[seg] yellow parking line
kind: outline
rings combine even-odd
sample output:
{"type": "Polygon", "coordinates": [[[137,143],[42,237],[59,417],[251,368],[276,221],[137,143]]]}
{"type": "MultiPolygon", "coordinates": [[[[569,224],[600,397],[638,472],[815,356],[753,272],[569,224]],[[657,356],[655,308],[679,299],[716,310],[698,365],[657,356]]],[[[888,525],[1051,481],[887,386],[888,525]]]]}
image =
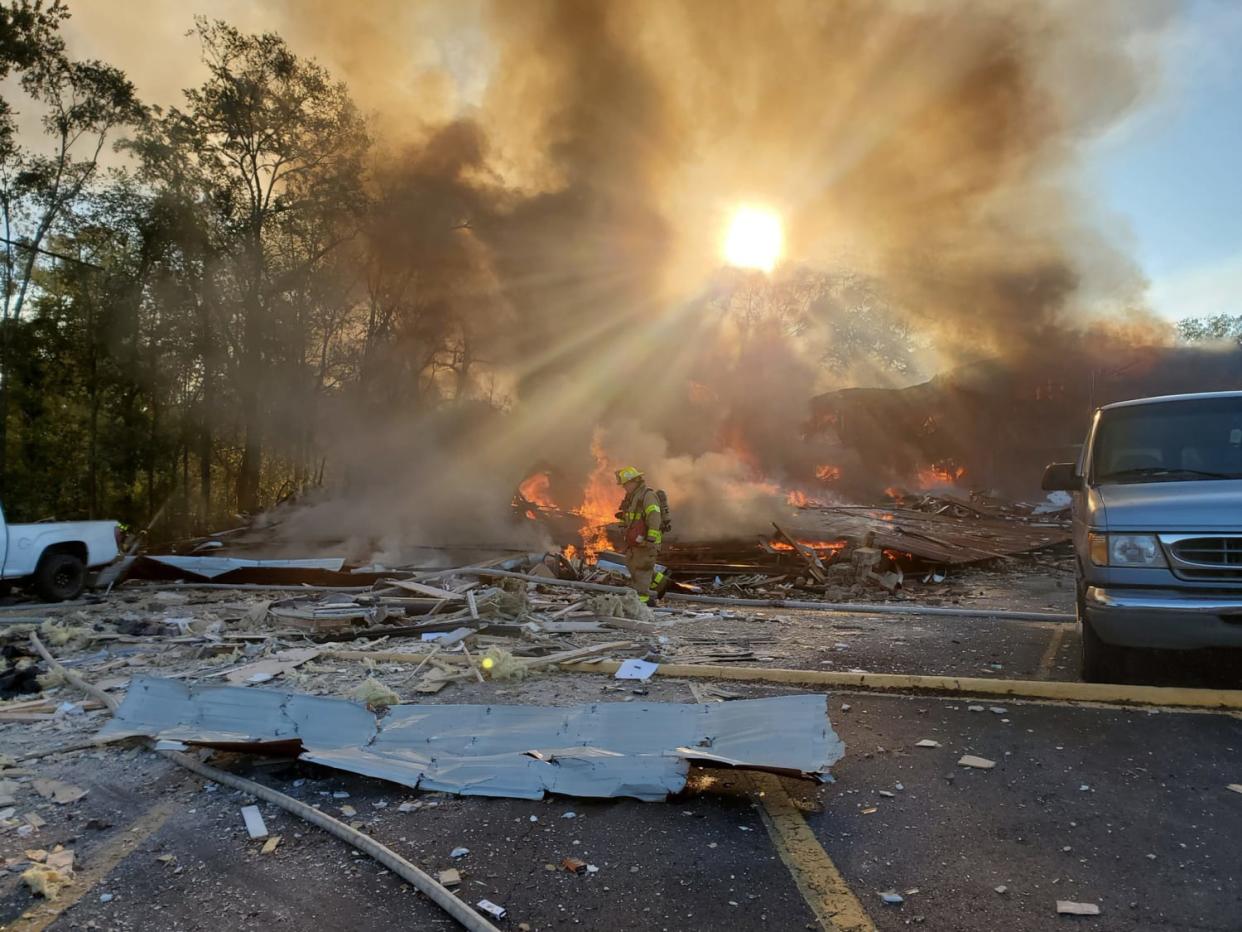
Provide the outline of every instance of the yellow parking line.
{"type": "Polygon", "coordinates": [[[148,810],[125,831],[112,841],[89,855],[87,869],[75,871],[72,883],[61,890],[57,899],[46,904],[41,902],[31,907],[19,917],[21,932],[42,932],[51,925],[65,912],[75,905],[141,844],[162,827],[167,820],[179,807],[179,802],[170,799],[161,801],[148,810]]]}
{"type": "Polygon", "coordinates": [[[752,772],[745,775],[760,801],[763,820],[779,856],[789,870],[802,896],[826,932],[875,932],[876,927],[806,822],[801,812],[782,785],[780,778],[772,774],[752,772]]]}
{"type": "MultiPolygon", "coordinates": [[[[1242,710],[1242,690],[1165,687],[1044,680],[1022,680],[978,677],[960,677],[907,674],[833,672],[817,670],[686,664],[660,664],[656,672],[660,677],[681,678],[700,678],[832,687],[851,690],[873,690],[895,692],[929,692],[959,695],[1002,696],[1018,699],[1048,700],[1130,706],[1134,705],[1223,711],[1242,710]]],[[[614,674],[621,665],[615,661],[563,663],[559,669],[575,672],[614,674]]]]}
{"type": "Polygon", "coordinates": [[[1058,627],[1053,631],[1047,648],[1041,658],[1038,669],[1038,678],[1047,680],[1051,678],[1052,666],[1059,654],[1066,632],[1066,627],[1058,627]]]}

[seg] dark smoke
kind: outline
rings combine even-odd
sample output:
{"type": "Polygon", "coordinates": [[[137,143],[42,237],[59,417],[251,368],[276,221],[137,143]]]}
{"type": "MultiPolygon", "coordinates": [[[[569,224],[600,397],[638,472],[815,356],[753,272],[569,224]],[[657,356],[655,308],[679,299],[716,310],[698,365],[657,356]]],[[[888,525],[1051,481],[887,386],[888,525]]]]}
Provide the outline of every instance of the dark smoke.
{"type": "MultiPolygon", "coordinates": [[[[442,7],[394,0],[354,7],[292,1],[278,30],[340,72],[390,141],[374,177],[384,205],[366,261],[388,269],[403,265],[422,276],[427,313],[394,324],[398,338],[373,364],[400,370],[449,318],[466,336],[479,365],[451,389],[458,398],[506,395],[509,412],[446,437],[373,403],[334,457],[349,478],[349,508],[336,507],[330,518],[368,533],[377,513],[425,515],[392,530],[385,554],[468,521],[500,534],[487,518],[534,463],[552,462],[581,483],[596,465],[590,442],[597,435],[614,461],[640,461],[691,515],[687,534],[714,532],[722,514],[737,531],[762,527],[784,481],[802,480],[837,447],[820,437],[802,438],[810,396],[847,385],[862,367],[823,364],[839,334],[826,321],[843,292],[805,281],[874,281],[890,313],[921,336],[920,363],[939,368],[992,357],[1011,370],[1026,370],[1097,323],[1091,308],[1101,297],[1124,307],[1145,342],[1168,337],[1141,309],[1142,278],[1089,221],[1071,179],[1083,142],[1122,116],[1148,89],[1154,63],[1138,59],[1131,37],[1163,28],[1174,3],[966,0],[791,0],[763,5],[744,0],[499,0],[442,7]],[[732,207],[749,200],[769,204],[786,218],[787,264],[772,284],[719,270],[718,241],[732,207]],[[444,69],[416,68],[405,59],[413,26],[443,29],[444,69]],[[398,467],[375,469],[376,450],[398,467]]],[[[920,371],[877,368],[867,377],[909,383],[920,371]]]]}

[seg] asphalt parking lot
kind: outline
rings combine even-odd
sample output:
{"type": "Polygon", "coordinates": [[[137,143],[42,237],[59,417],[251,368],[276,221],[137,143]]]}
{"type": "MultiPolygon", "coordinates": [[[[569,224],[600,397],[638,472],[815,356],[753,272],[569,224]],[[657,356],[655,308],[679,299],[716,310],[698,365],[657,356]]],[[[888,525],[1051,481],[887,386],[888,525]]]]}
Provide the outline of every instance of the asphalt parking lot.
{"type": "MultiPolygon", "coordinates": [[[[471,903],[486,898],[508,910],[502,928],[734,929],[816,929],[842,903],[829,874],[835,870],[875,928],[953,930],[1236,930],[1242,927],[1242,794],[1227,788],[1242,781],[1242,718],[1234,714],[854,692],[830,695],[830,719],[848,747],[829,784],[696,768],[685,792],[663,803],[555,798],[536,802],[427,794],[310,765],[218,754],[215,762],[348,819],[431,873],[452,867],[463,876],[459,894],[471,903]],[[1058,899],[1099,906],[1099,916],[1057,916],[1058,899]],[[596,869],[577,875],[559,867],[570,856],[596,869]],[[989,770],[958,765],[963,754],[994,762],[989,770]]],[[[79,881],[51,903],[32,897],[12,870],[0,876],[0,923],[15,929],[338,929],[450,929],[456,924],[424,897],[350,847],[266,804],[260,806],[279,847],[267,855],[247,836],[238,811],[248,801],[231,789],[210,785],[141,749],[111,747],[33,761],[29,775],[61,778],[90,790],[80,802],[58,807],[32,795],[18,771],[17,809],[35,809],[46,822],[35,837],[0,836],[0,851],[16,865],[28,848],[74,848],[79,881]]],[[[1072,626],[1030,622],[783,613],[761,626],[775,665],[1072,680],[1076,639],[1072,626]]],[[[605,675],[560,673],[521,686],[464,683],[426,701],[570,703],[634,698],[605,675]]],[[[688,681],[657,678],[645,686],[645,701],[693,702],[688,681]]],[[[1012,607],[1058,607],[1060,587],[1012,593],[1012,607]]],[[[782,695],[798,688],[729,682],[726,688],[743,697],[782,695]]],[[[0,725],[6,743],[22,725],[0,725]]]]}

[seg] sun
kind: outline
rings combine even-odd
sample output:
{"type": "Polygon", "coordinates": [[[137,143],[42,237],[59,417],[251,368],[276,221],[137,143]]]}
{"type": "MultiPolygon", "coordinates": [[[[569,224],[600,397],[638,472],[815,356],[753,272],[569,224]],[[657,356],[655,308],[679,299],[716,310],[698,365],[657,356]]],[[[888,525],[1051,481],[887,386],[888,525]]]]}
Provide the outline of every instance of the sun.
{"type": "Polygon", "coordinates": [[[729,265],[771,272],[780,257],[783,244],[783,232],[780,218],[772,211],[751,207],[741,207],[734,213],[725,238],[723,250],[725,260],[729,265]]]}

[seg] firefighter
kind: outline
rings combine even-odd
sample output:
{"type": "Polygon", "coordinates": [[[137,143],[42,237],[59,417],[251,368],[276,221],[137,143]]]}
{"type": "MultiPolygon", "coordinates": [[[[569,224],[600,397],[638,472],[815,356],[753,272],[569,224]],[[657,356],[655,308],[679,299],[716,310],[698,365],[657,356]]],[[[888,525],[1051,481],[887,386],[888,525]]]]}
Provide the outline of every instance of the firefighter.
{"type": "Polygon", "coordinates": [[[657,492],[646,486],[643,473],[635,467],[628,466],[616,471],[617,482],[625,489],[626,494],[617,516],[624,534],[624,555],[630,574],[630,585],[638,592],[640,600],[646,603],[663,592],[667,581],[664,571],[657,568],[656,562],[663,539],[662,527],[665,519],[657,492]]]}

